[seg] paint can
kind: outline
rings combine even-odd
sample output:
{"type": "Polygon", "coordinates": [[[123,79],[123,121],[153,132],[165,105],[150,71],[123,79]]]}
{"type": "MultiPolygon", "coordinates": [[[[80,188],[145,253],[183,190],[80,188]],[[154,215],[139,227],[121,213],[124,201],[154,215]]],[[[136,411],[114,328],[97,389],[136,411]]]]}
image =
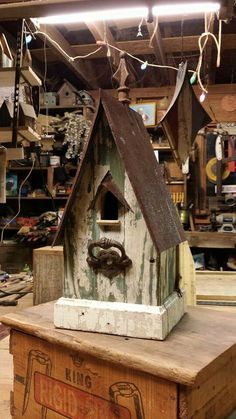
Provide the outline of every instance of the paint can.
{"type": "Polygon", "coordinates": [[[60,166],[60,156],[56,156],[52,155],[54,156],[50,156],[50,165],[53,166],[60,166]]]}

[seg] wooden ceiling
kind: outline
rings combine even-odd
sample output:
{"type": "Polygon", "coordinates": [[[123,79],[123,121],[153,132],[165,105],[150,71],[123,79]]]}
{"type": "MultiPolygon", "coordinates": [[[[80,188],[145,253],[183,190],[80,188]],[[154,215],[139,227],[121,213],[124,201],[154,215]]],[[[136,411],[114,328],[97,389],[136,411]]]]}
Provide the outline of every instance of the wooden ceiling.
{"type": "MultiPolygon", "coordinates": [[[[144,22],[141,28],[142,36],[137,36],[140,19],[118,21],[114,19],[106,23],[100,22],[85,24],[47,25],[43,30],[71,56],[80,55],[84,56],[98,48],[97,42],[104,41],[104,35],[110,44],[135,56],[150,63],[166,65],[177,67],[182,60],[188,60],[190,70],[195,70],[199,56],[198,38],[204,30],[204,19],[201,14],[194,17],[186,16],[159,20],[158,27],[153,37],[155,22],[149,23],[144,22]]],[[[98,53],[87,58],[74,61],[69,61],[53,43],[48,40],[45,44],[43,36],[38,36],[29,46],[33,60],[33,66],[38,75],[42,77],[46,74],[46,82],[49,89],[57,89],[65,78],[71,82],[79,88],[91,89],[116,87],[112,78],[119,62],[119,52],[111,48],[111,56],[107,57],[107,48],[103,46],[98,53]]],[[[79,11],[111,7],[111,2],[106,0],[98,0],[94,1],[86,0],[32,0],[28,1],[16,0],[2,0],[0,6],[0,31],[4,31],[11,46],[14,50],[16,31],[16,19],[63,13],[78,9],[79,11]]],[[[222,0],[220,14],[225,20],[222,26],[222,40],[221,63],[220,67],[216,69],[216,47],[210,38],[208,42],[204,55],[202,70],[202,78],[205,84],[230,83],[236,83],[236,17],[234,17],[234,0],[222,0]]],[[[176,71],[148,67],[145,71],[141,70],[140,63],[129,57],[129,62],[132,69],[133,77],[132,87],[146,87],[170,85],[175,84],[176,71]]],[[[133,3],[122,0],[112,2],[112,7],[130,6],[145,5],[150,5],[157,2],[149,0],[137,0],[133,3]]],[[[209,30],[218,35],[218,20],[214,19],[209,30]]],[[[165,1],[159,0],[158,4],[165,1]]]]}

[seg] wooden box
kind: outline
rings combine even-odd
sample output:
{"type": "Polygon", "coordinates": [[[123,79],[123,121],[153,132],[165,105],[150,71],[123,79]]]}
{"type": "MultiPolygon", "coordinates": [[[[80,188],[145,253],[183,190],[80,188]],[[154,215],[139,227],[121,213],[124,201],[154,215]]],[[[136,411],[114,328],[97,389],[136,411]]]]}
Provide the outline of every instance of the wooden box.
{"type": "Polygon", "coordinates": [[[10,346],[14,362],[14,394],[12,400],[12,414],[14,418],[35,419],[39,418],[54,419],[66,418],[87,419],[170,419],[174,418],[189,419],[224,419],[232,412],[236,405],[236,315],[198,308],[189,308],[188,312],[164,342],[135,339],[92,333],[76,332],[54,328],[52,321],[53,303],[48,303],[3,317],[1,321],[12,328],[10,346]]]}
{"type": "Polygon", "coordinates": [[[34,303],[35,305],[51,301],[61,297],[63,293],[64,268],[63,251],[63,246],[46,246],[33,250],[33,265],[34,287],[34,303]]]}

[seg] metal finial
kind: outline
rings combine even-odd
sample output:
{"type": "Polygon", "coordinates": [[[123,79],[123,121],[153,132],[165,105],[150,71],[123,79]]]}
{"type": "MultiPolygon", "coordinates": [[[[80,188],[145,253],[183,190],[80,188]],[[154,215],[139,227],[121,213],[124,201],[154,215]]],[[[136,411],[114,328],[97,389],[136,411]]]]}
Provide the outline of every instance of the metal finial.
{"type": "Polygon", "coordinates": [[[119,84],[119,88],[117,89],[118,93],[118,100],[123,103],[130,103],[129,92],[129,88],[126,84],[128,77],[129,79],[130,74],[127,68],[127,66],[126,59],[127,55],[123,50],[120,54],[120,62],[117,70],[113,77],[119,84]]]}

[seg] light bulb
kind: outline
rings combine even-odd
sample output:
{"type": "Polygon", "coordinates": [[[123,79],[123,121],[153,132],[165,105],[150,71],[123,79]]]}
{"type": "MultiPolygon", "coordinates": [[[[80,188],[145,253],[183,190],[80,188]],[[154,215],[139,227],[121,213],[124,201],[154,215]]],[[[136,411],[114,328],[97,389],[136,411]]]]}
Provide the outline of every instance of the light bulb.
{"type": "Polygon", "coordinates": [[[201,103],[205,101],[206,97],[206,93],[204,92],[202,92],[199,98],[199,99],[201,103]]]}
{"type": "Polygon", "coordinates": [[[190,84],[193,85],[196,81],[197,76],[196,72],[194,72],[191,77],[190,80],[190,84]]]}
{"type": "Polygon", "coordinates": [[[26,44],[28,44],[32,41],[32,37],[30,34],[26,36],[25,39],[26,44]]]}
{"type": "Polygon", "coordinates": [[[147,68],[148,64],[148,62],[146,61],[141,64],[141,69],[144,70],[147,68]]]}

